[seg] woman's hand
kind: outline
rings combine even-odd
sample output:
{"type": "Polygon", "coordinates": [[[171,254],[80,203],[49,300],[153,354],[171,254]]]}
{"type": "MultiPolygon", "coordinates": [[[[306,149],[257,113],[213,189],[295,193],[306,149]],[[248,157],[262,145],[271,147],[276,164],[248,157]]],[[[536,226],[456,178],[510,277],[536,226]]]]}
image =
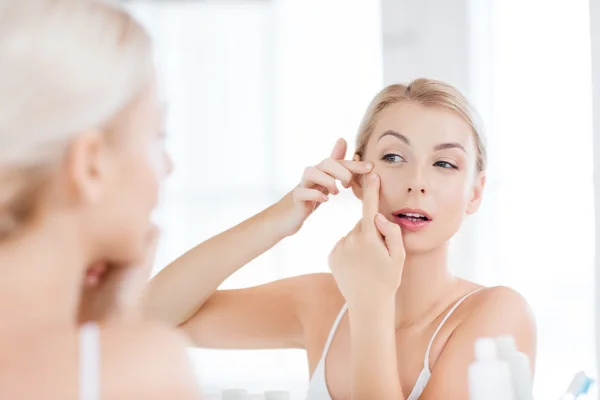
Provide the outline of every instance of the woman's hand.
{"type": "Polygon", "coordinates": [[[145,256],[139,265],[117,265],[102,261],[97,262],[88,269],[84,278],[82,298],[79,311],[79,322],[94,321],[103,321],[109,319],[124,319],[141,318],[139,303],[144,289],[149,279],[156,251],[159,234],[158,228],[153,228],[147,238],[145,256]]]}
{"type": "Polygon", "coordinates": [[[350,309],[359,305],[375,305],[382,301],[393,301],[395,293],[399,287],[405,258],[405,253],[400,226],[389,221],[378,211],[379,199],[380,179],[375,173],[363,179],[366,184],[363,201],[363,215],[361,220],[350,233],[336,244],[329,257],[329,266],[340,289],[350,309]]]}
{"type": "Polygon", "coordinates": [[[329,257],[329,264],[339,288],[348,306],[350,333],[351,375],[350,384],[352,399],[405,399],[398,376],[398,367],[395,328],[395,294],[400,284],[405,258],[405,254],[400,227],[396,224],[389,221],[378,211],[379,201],[380,179],[375,173],[363,179],[363,212],[362,219],[351,232],[337,243],[329,257]]]}
{"type": "Polygon", "coordinates": [[[344,188],[350,188],[354,174],[366,174],[372,170],[373,164],[359,161],[344,160],[348,146],[344,139],[337,139],[330,157],[325,159],[316,166],[307,167],[298,186],[282,199],[278,205],[285,215],[281,220],[286,224],[285,230],[287,235],[292,235],[298,231],[311,213],[322,203],[328,201],[330,195],[336,195],[340,192],[335,181],[340,181],[344,188]]]}

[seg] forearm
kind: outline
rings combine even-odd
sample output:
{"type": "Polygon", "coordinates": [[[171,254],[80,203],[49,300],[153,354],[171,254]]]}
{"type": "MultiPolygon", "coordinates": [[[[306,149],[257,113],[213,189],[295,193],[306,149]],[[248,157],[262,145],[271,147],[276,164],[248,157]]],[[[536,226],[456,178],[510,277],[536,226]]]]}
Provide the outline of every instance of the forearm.
{"type": "Polygon", "coordinates": [[[196,246],[167,266],[150,281],[145,290],[142,303],[144,315],[168,322],[170,325],[177,326],[185,322],[197,312],[223,281],[239,269],[275,245],[287,235],[285,227],[281,222],[280,204],[276,203],[263,211],[234,227],[196,246]]]}
{"type": "Polygon", "coordinates": [[[392,296],[384,301],[352,307],[349,305],[349,312],[351,339],[352,380],[352,400],[380,399],[385,400],[400,400],[404,399],[399,379],[396,348],[395,329],[394,298],[392,296]]]}

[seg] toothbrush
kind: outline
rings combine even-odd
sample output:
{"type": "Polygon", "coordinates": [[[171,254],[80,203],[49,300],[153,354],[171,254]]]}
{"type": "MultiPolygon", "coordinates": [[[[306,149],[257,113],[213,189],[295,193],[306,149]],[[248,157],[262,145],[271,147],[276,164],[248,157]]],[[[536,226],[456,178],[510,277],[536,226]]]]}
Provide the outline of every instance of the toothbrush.
{"type": "Polygon", "coordinates": [[[577,399],[581,395],[586,394],[589,390],[593,382],[591,378],[587,377],[583,371],[579,371],[581,372],[576,373],[571,382],[566,392],[559,400],[573,400],[577,399]]]}

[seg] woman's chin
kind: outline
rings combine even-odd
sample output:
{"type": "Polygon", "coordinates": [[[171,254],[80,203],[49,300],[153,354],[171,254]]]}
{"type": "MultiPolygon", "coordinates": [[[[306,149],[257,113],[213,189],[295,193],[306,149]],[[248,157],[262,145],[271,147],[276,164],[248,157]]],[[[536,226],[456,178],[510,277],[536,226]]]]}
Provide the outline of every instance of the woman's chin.
{"type": "Polygon", "coordinates": [[[404,247],[407,257],[423,255],[431,252],[440,247],[440,244],[435,244],[430,241],[423,240],[423,238],[417,238],[413,237],[406,238],[405,236],[404,241],[404,247]]]}

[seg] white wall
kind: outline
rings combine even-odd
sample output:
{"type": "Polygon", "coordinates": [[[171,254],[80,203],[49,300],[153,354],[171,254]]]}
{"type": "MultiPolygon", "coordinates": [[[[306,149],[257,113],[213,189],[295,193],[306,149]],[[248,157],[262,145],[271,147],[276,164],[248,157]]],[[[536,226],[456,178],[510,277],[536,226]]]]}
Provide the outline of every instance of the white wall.
{"type": "Polygon", "coordinates": [[[383,13],[384,79],[385,83],[401,82],[420,77],[430,77],[449,82],[464,89],[468,88],[469,49],[468,0],[423,0],[419,1],[401,0],[382,0],[383,13]]]}

